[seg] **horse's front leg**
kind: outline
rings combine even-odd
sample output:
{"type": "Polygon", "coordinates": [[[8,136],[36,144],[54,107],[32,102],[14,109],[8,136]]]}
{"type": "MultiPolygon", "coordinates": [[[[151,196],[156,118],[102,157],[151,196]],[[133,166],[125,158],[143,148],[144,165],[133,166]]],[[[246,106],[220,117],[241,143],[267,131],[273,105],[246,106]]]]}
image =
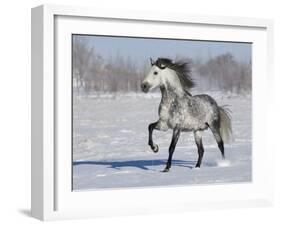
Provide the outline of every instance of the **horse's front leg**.
{"type": "Polygon", "coordinates": [[[148,145],[150,146],[153,151],[153,152],[157,153],[159,150],[159,149],[158,145],[153,142],[152,133],[153,135],[153,130],[157,128],[158,122],[158,121],[154,123],[152,123],[148,126],[149,136],[148,145]]]}
{"type": "Polygon", "coordinates": [[[149,136],[148,144],[155,153],[156,153],[160,150],[159,149],[158,145],[153,142],[153,130],[157,130],[166,131],[168,130],[168,126],[165,120],[159,119],[157,122],[153,123],[152,123],[148,126],[149,136]]]}
{"type": "Polygon", "coordinates": [[[181,130],[177,128],[174,128],[173,133],[173,134],[170,146],[169,147],[169,155],[167,163],[165,169],[161,172],[168,172],[171,167],[172,157],[177,143],[180,135],[181,130]]]}

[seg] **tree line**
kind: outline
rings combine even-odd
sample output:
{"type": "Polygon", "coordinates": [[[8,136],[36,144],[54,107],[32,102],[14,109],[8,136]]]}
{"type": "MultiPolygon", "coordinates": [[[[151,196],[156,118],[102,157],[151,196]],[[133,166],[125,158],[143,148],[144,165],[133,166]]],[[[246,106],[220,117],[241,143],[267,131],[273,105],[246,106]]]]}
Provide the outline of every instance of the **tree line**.
{"type": "MultiPolygon", "coordinates": [[[[150,66],[148,61],[142,65],[138,65],[129,57],[124,57],[118,54],[106,61],[99,52],[98,54],[95,49],[86,39],[80,38],[75,38],[73,41],[72,51],[73,79],[73,88],[79,92],[82,91],[86,93],[97,92],[140,92],[140,85],[150,66]]],[[[193,77],[195,81],[201,89],[206,90],[210,89],[215,90],[220,90],[236,92],[250,91],[252,82],[252,65],[251,61],[247,62],[238,62],[229,52],[218,56],[210,57],[206,62],[199,59],[192,60],[187,58],[190,62],[192,67],[193,77]]]]}

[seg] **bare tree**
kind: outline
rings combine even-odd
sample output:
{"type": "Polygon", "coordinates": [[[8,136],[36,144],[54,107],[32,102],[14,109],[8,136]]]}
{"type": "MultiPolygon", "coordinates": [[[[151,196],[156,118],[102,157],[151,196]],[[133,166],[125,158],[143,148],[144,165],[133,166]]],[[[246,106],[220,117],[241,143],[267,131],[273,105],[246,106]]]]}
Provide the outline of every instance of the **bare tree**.
{"type": "MultiPolygon", "coordinates": [[[[117,53],[116,56],[106,60],[100,54],[96,53],[92,43],[87,38],[76,36],[73,39],[73,75],[74,85],[78,92],[82,88],[86,93],[93,92],[136,92],[140,91],[140,86],[141,82],[148,70],[150,66],[147,62],[142,65],[137,65],[133,58],[129,57],[125,57],[117,53]]],[[[238,62],[229,52],[215,57],[209,56],[209,60],[205,61],[201,59],[191,59],[185,56],[176,56],[175,60],[179,60],[189,62],[192,66],[193,76],[200,89],[213,89],[240,92],[246,90],[251,90],[252,66],[251,61],[247,63],[243,62],[238,62]]]]}
{"type": "Polygon", "coordinates": [[[195,66],[198,73],[201,77],[206,84],[207,82],[209,88],[214,88],[227,91],[232,91],[239,92],[243,90],[251,90],[251,77],[252,79],[251,70],[251,61],[249,64],[238,62],[235,59],[230,53],[227,53],[210,59],[205,63],[197,63],[195,66]]]}
{"type": "Polygon", "coordinates": [[[89,68],[92,58],[94,52],[94,48],[89,46],[89,43],[87,39],[75,36],[73,38],[73,72],[74,84],[78,91],[79,91],[80,88],[85,86],[84,79],[84,77],[89,68]]]}

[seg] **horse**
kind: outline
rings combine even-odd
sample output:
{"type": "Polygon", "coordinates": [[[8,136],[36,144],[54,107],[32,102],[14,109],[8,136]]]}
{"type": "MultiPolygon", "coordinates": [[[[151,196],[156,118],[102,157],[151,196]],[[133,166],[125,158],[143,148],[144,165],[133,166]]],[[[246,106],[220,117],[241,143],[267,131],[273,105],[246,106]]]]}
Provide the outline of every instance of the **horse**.
{"type": "Polygon", "coordinates": [[[190,62],[180,61],[174,62],[170,59],[166,58],[159,58],[154,62],[150,57],[151,68],[149,72],[142,82],[141,85],[141,90],[146,93],[160,86],[161,96],[161,101],[158,110],[158,114],[159,118],[156,122],[149,124],[148,129],[149,135],[148,144],[151,148],[153,152],[157,153],[159,149],[158,145],[153,142],[152,134],[154,130],[166,131],[170,129],[173,129],[172,139],[169,148],[169,154],[166,166],[162,172],[167,172],[170,170],[172,163],[172,157],[181,132],[193,132],[198,152],[198,159],[195,167],[200,168],[204,152],[204,149],[202,141],[202,133],[204,130],[211,129],[223,159],[225,158],[224,147],[224,142],[228,141],[232,135],[231,115],[229,110],[224,106],[218,106],[217,102],[210,96],[205,94],[191,96],[190,89],[195,86],[195,83],[191,76],[191,69],[190,62]]]}

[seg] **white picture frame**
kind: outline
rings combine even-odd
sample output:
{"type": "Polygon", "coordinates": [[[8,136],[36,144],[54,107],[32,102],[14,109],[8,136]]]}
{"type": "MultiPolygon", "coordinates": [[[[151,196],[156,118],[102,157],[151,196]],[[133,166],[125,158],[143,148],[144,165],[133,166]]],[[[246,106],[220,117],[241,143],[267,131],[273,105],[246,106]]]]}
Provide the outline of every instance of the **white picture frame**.
{"type": "MultiPolygon", "coordinates": [[[[49,220],[138,214],[181,211],[201,209],[271,205],[273,197],[272,159],[273,151],[268,148],[268,138],[260,139],[267,129],[267,109],[260,104],[265,98],[264,92],[270,95],[272,78],[273,44],[273,21],[262,19],[190,15],[140,12],[93,9],[89,8],[65,6],[44,5],[32,9],[32,187],[31,213],[33,217],[43,220],[49,220]],[[255,112],[253,119],[253,182],[245,184],[238,184],[182,186],[147,188],[114,189],[85,192],[71,192],[71,161],[69,152],[69,142],[71,131],[69,120],[71,100],[69,90],[71,82],[68,76],[70,75],[69,61],[71,53],[67,36],[74,32],[82,33],[91,28],[87,33],[92,32],[93,28],[101,34],[108,34],[136,36],[142,31],[138,27],[150,29],[150,26],[190,26],[190,39],[240,41],[248,41],[253,43],[253,112],[255,112]],[[115,23],[121,26],[124,21],[124,26],[132,26],[130,33],[125,29],[116,29],[115,23]],[[62,56],[58,54],[60,48],[64,49],[66,55],[62,56]],[[104,21],[109,24],[101,26],[104,21]]],[[[154,33],[150,30],[149,34],[156,37],[169,35],[169,29],[160,29],[154,33]]]]}

